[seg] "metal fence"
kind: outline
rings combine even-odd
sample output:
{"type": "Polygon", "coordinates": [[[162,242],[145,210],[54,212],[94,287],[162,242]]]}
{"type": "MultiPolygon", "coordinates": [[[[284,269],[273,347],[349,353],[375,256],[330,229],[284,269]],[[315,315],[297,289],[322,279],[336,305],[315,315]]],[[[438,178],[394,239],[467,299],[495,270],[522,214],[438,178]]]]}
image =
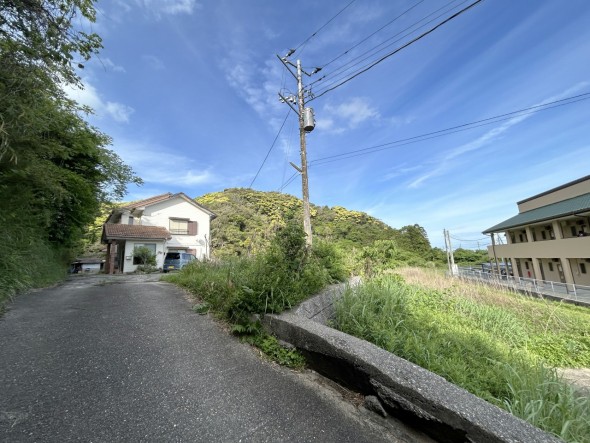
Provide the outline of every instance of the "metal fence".
{"type": "Polygon", "coordinates": [[[518,292],[525,292],[536,295],[547,295],[565,300],[580,302],[590,305],[590,286],[579,285],[526,278],[501,275],[472,268],[459,267],[457,271],[459,277],[464,278],[482,281],[491,285],[495,285],[518,292]]]}

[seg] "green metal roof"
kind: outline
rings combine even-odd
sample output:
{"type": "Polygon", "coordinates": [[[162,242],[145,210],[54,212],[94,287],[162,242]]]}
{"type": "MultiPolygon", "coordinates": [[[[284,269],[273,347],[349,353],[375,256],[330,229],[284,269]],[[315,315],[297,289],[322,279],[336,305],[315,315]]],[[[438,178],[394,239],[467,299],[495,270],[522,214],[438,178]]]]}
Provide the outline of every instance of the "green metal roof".
{"type": "Polygon", "coordinates": [[[512,228],[545,221],[590,211],[590,192],[576,197],[551,204],[521,213],[483,231],[484,234],[494,233],[512,228]]]}

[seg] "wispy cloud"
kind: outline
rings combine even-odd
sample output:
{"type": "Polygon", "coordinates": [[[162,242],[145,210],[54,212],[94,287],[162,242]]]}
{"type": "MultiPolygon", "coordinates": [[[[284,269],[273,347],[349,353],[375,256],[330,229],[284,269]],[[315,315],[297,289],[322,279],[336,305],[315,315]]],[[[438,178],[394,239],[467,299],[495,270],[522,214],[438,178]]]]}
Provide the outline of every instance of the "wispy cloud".
{"type": "MultiPolygon", "coordinates": [[[[441,175],[454,167],[453,160],[463,155],[482,148],[488,146],[513,127],[535,115],[535,113],[529,113],[515,116],[496,127],[489,130],[474,140],[470,142],[449,150],[440,158],[434,163],[434,167],[409,183],[408,188],[414,188],[419,187],[431,178],[441,175]]],[[[533,107],[541,106],[570,96],[582,90],[588,86],[589,82],[581,82],[560,93],[547,98],[531,106],[533,107]]]]}
{"type": "Polygon", "coordinates": [[[151,14],[159,18],[163,15],[169,15],[192,14],[197,9],[199,9],[203,6],[195,0],[135,0],[135,3],[140,7],[147,11],[151,14]]]}
{"type": "MultiPolygon", "coordinates": [[[[277,111],[283,108],[286,112],[286,105],[280,105],[277,94],[280,89],[281,65],[274,60],[267,60],[263,65],[258,67],[249,60],[248,54],[237,50],[233,50],[228,58],[222,61],[222,68],[225,72],[226,78],[231,87],[262,117],[268,118],[270,108],[277,111]]],[[[278,119],[273,123],[281,124],[278,119]]]]}
{"type": "Polygon", "coordinates": [[[163,70],[166,68],[164,63],[161,59],[154,55],[148,54],[144,55],[141,56],[141,57],[144,63],[148,65],[151,69],[158,71],[163,70]]]}
{"type": "Polygon", "coordinates": [[[99,118],[103,118],[108,117],[120,123],[128,123],[132,114],[134,113],[134,108],[121,103],[103,99],[97,90],[88,79],[83,79],[84,89],[68,86],[65,89],[67,95],[74,100],[83,105],[88,106],[94,110],[95,115],[99,118]]]}
{"type": "Polygon", "coordinates": [[[173,150],[166,146],[160,146],[149,141],[120,139],[115,141],[114,145],[117,152],[126,163],[130,164],[148,185],[173,185],[177,187],[188,187],[219,182],[219,178],[212,172],[211,167],[201,165],[191,158],[173,153],[173,150]]]}
{"type": "Polygon", "coordinates": [[[370,120],[376,122],[380,120],[381,116],[377,109],[371,106],[368,99],[360,97],[354,97],[347,101],[336,105],[330,104],[326,104],[322,111],[322,118],[317,120],[317,127],[319,129],[334,133],[341,133],[356,128],[363,123],[370,120]]]}
{"type": "Polygon", "coordinates": [[[97,62],[103,66],[105,70],[110,71],[122,73],[125,73],[126,71],[124,67],[116,64],[109,58],[100,58],[97,62]]]}

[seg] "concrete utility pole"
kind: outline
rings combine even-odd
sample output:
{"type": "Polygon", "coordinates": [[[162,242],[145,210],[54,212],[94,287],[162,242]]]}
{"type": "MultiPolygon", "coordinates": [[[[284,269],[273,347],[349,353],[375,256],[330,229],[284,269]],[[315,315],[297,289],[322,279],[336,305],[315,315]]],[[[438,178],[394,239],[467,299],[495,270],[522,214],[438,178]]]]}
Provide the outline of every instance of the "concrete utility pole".
{"type": "Polygon", "coordinates": [[[451,243],[451,240],[449,231],[445,229],[443,232],[445,240],[445,245],[447,252],[447,259],[450,273],[454,276],[456,272],[455,271],[455,265],[453,251],[451,243]]]}
{"type": "Polygon", "coordinates": [[[309,192],[308,169],[306,147],[306,133],[312,131],[315,125],[313,113],[313,109],[305,107],[305,90],[303,85],[302,76],[303,73],[310,76],[320,70],[317,67],[312,74],[303,71],[301,67],[301,61],[297,60],[296,66],[287,59],[295,50],[290,50],[288,54],[284,57],[277,56],[297,81],[297,97],[285,97],[278,93],[281,100],[289,105],[299,116],[300,142],[301,168],[291,163],[291,164],[302,176],[303,223],[304,230],[306,237],[306,243],[307,247],[312,247],[312,233],[310,213],[309,192]],[[291,103],[297,101],[297,109],[293,107],[291,103]],[[289,65],[296,68],[296,74],[291,70],[289,65]]]}
{"type": "Polygon", "coordinates": [[[302,180],[303,217],[304,231],[306,235],[306,243],[308,247],[312,247],[312,234],[310,214],[309,194],[308,175],[308,168],[306,154],[306,135],[304,117],[305,110],[304,101],[304,93],[302,81],[302,73],[300,60],[297,61],[298,102],[299,112],[300,140],[301,170],[302,180]]]}

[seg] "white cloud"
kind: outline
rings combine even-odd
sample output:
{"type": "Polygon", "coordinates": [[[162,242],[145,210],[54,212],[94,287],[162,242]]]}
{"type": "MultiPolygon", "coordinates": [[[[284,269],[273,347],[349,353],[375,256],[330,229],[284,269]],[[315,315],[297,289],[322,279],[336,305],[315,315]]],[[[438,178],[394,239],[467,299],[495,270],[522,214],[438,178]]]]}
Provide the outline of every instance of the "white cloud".
{"type": "Polygon", "coordinates": [[[125,68],[119,65],[116,65],[113,61],[108,58],[103,58],[99,60],[99,63],[103,63],[102,64],[106,70],[110,70],[114,72],[126,73],[124,72],[126,72],[125,68]]]}
{"type": "Polygon", "coordinates": [[[128,123],[131,115],[134,111],[134,109],[126,105],[120,103],[114,102],[106,102],[104,108],[109,115],[117,122],[128,123]]]}
{"type": "Polygon", "coordinates": [[[149,54],[141,56],[142,60],[152,69],[157,71],[165,69],[165,65],[161,59],[154,55],[150,55],[149,54]]]}
{"type": "Polygon", "coordinates": [[[83,79],[84,89],[69,86],[65,87],[66,94],[72,99],[83,105],[91,107],[98,118],[108,117],[120,123],[128,123],[131,115],[135,111],[132,107],[116,102],[104,100],[94,86],[90,83],[88,79],[83,79]]]}
{"type": "MultiPolygon", "coordinates": [[[[415,188],[420,186],[430,178],[441,175],[454,167],[453,160],[463,155],[482,148],[489,145],[514,126],[528,119],[534,115],[534,111],[533,113],[517,115],[511,118],[500,125],[491,129],[476,139],[448,151],[440,158],[436,160],[435,166],[426,173],[415,179],[407,186],[410,188],[415,188]]],[[[567,97],[582,90],[588,86],[588,82],[581,82],[556,95],[547,98],[532,106],[533,108],[547,104],[567,97]]]]}
{"type": "Polygon", "coordinates": [[[163,15],[175,15],[186,14],[190,15],[197,9],[199,9],[203,6],[195,0],[136,0],[136,4],[149,12],[159,18],[163,15]]]}
{"type": "Polygon", "coordinates": [[[367,98],[355,97],[347,101],[336,105],[326,104],[321,112],[322,117],[318,118],[317,125],[319,129],[334,133],[341,133],[347,130],[354,129],[363,123],[369,121],[379,122],[381,118],[380,114],[377,109],[371,106],[367,98]]]}

